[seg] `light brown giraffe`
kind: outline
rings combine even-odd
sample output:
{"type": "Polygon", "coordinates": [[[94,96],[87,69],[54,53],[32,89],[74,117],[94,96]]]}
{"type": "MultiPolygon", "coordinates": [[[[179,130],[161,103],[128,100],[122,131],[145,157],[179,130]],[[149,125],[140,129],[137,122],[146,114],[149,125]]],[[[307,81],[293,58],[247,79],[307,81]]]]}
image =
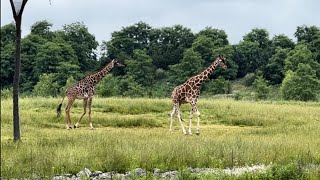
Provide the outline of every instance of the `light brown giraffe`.
{"type": "MultiPolygon", "coordinates": [[[[76,98],[77,99],[83,99],[83,103],[84,111],[77,123],[74,126],[74,128],[77,128],[81,120],[86,113],[86,110],[88,106],[89,112],[88,111],[89,117],[89,122],[91,129],[94,129],[92,125],[91,119],[91,115],[92,99],[95,93],[95,85],[107,75],[111,70],[113,68],[116,66],[123,66],[118,60],[114,59],[103,68],[99,71],[90,75],[87,76],[75,84],[67,88],[65,92],[68,99],[68,103],[65,109],[66,114],[65,118],[66,122],[66,128],[68,129],[72,129],[70,115],[70,110],[76,98]]],[[[63,101],[65,97],[63,97],[63,98],[57,109],[57,116],[60,116],[61,112],[61,108],[63,101]]]]}
{"type": "Polygon", "coordinates": [[[197,108],[196,106],[197,100],[200,95],[200,86],[205,80],[209,79],[209,77],[219,65],[226,70],[227,66],[225,64],[225,59],[223,55],[219,55],[218,57],[210,66],[200,73],[190,78],[184,83],[174,88],[172,92],[173,109],[170,115],[170,127],[169,131],[172,132],[173,115],[174,116],[176,112],[182,128],[183,133],[187,135],[183,122],[182,123],[180,108],[181,104],[186,103],[190,103],[191,105],[190,117],[189,124],[188,132],[191,136],[191,133],[192,135],[191,128],[193,113],[196,113],[198,121],[197,122],[197,130],[196,134],[199,135],[200,133],[199,129],[200,127],[199,122],[200,124],[200,113],[197,108]]]}

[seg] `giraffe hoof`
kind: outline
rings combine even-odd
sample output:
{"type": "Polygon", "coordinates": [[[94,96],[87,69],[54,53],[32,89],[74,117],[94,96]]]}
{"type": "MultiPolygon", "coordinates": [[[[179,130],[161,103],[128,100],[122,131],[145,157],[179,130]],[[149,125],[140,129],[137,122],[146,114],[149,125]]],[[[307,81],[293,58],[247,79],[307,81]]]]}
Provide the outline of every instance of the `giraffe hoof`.
{"type": "Polygon", "coordinates": [[[200,132],[196,132],[196,135],[200,135],[200,132]]]}
{"type": "Polygon", "coordinates": [[[78,128],[76,127],[78,126],[74,125],[74,129],[78,128]]]}

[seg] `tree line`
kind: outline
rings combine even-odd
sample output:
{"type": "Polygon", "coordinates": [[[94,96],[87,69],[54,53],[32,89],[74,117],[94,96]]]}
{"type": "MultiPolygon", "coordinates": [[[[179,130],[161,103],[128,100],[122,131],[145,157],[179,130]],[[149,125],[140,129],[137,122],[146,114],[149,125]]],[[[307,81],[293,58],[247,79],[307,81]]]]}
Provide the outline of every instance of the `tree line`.
{"type": "MultiPolygon", "coordinates": [[[[282,34],[270,36],[266,29],[254,28],[248,33],[244,35],[242,40],[237,44],[230,44],[228,37],[224,30],[207,27],[197,33],[193,33],[190,29],[181,25],[175,25],[170,27],[154,28],[144,22],[139,22],[133,25],[125,27],[118,31],[113,32],[110,40],[98,43],[94,35],[90,33],[86,25],[79,22],[65,25],[59,30],[50,30],[53,24],[45,20],[34,23],[31,27],[31,32],[22,39],[21,60],[22,58],[20,92],[27,95],[54,96],[61,95],[68,85],[99,69],[116,57],[127,66],[123,68],[117,68],[97,85],[97,92],[99,96],[169,97],[173,88],[210,65],[219,54],[223,54],[227,59],[228,70],[217,69],[210,79],[202,88],[202,93],[210,95],[232,93],[230,82],[244,77],[249,74],[253,74],[252,82],[247,85],[254,87],[258,99],[268,98],[267,94],[271,88],[276,87],[284,100],[315,100],[319,99],[320,80],[320,28],[315,26],[298,26],[294,34],[296,42],[282,34]]],[[[1,90],[9,89],[12,85],[14,70],[14,57],[15,25],[11,23],[1,27],[1,90]]]]}

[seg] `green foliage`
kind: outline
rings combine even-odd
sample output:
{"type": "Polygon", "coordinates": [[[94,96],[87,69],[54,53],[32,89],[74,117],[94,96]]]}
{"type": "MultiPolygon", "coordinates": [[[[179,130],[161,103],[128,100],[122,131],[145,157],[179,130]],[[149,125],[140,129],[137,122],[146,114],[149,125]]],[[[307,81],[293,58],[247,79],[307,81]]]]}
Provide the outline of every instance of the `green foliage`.
{"type": "Polygon", "coordinates": [[[38,35],[46,39],[50,40],[52,39],[54,34],[50,29],[51,28],[53,24],[47,21],[48,20],[42,20],[44,21],[39,21],[35,23],[31,26],[31,34],[36,35],[38,35]]]}
{"type": "Polygon", "coordinates": [[[207,82],[206,89],[207,94],[215,95],[218,94],[228,94],[232,93],[231,86],[230,82],[225,79],[224,77],[220,76],[216,79],[212,80],[208,83],[207,82]]]}
{"type": "Polygon", "coordinates": [[[269,60],[269,62],[266,67],[263,73],[264,73],[264,77],[273,85],[277,84],[281,84],[282,81],[284,77],[284,62],[287,57],[287,55],[289,51],[288,49],[284,49],[278,48],[275,53],[269,60]]]}
{"type": "Polygon", "coordinates": [[[13,94],[12,90],[13,92],[13,88],[9,88],[11,89],[1,89],[1,99],[5,99],[12,98],[13,94]]]}
{"type": "Polygon", "coordinates": [[[290,71],[292,70],[287,71],[285,78],[283,81],[282,85],[280,90],[282,95],[285,100],[296,100],[305,101],[316,100],[320,87],[320,82],[316,75],[315,71],[313,70],[309,64],[302,64],[300,63],[296,72],[290,71]]]}
{"type": "Polygon", "coordinates": [[[270,91],[270,88],[269,88],[267,83],[265,79],[261,76],[258,76],[253,83],[254,88],[255,92],[255,97],[258,99],[267,99],[268,95],[270,91]]]}
{"type": "Polygon", "coordinates": [[[150,43],[148,48],[146,48],[149,56],[153,59],[153,62],[156,67],[161,69],[168,70],[169,66],[176,64],[183,58],[183,54],[186,49],[190,48],[193,42],[195,37],[190,28],[183,27],[182,25],[175,25],[171,27],[165,27],[158,29],[152,29],[150,33],[150,43]]]}
{"type": "Polygon", "coordinates": [[[178,64],[172,65],[170,67],[170,75],[169,80],[174,84],[180,84],[182,83],[192,76],[197,74],[198,73],[202,70],[203,70],[203,61],[201,58],[200,54],[196,52],[191,48],[185,51],[184,54],[182,61],[178,64]]]}
{"type": "Polygon", "coordinates": [[[78,77],[77,74],[79,69],[78,64],[77,55],[76,57],[75,52],[69,44],[63,43],[61,42],[57,43],[51,42],[47,42],[39,47],[39,53],[37,54],[35,66],[35,76],[38,76],[44,73],[58,73],[57,76],[57,81],[60,86],[64,85],[68,77],[71,76],[78,77]]]}
{"type": "Polygon", "coordinates": [[[120,89],[119,91],[120,85],[119,87],[120,79],[117,77],[115,77],[110,74],[108,75],[100,81],[96,87],[96,91],[97,95],[104,97],[116,96],[120,95],[120,89]]]}
{"type": "Polygon", "coordinates": [[[132,77],[135,81],[143,86],[151,86],[153,83],[155,75],[154,76],[155,70],[155,69],[152,63],[152,59],[147,55],[145,51],[137,49],[138,50],[134,50],[133,54],[133,58],[125,61],[127,65],[126,70],[127,68],[127,75],[132,77]]]}
{"type": "Polygon", "coordinates": [[[52,74],[44,74],[39,76],[39,82],[35,85],[34,90],[34,94],[38,96],[49,96],[53,97],[58,95],[59,91],[59,86],[55,81],[54,75],[52,74]]]}
{"type": "Polygon", "coordinates": [[[286,36],[282,34],[278,35],[277,35],[273,37],[271,41],[272,41],[272,44],[273,48],[278,49],[276,48],[285,49],[294,49],[295,45],[295,44],[291,39],[286,36]]]}
{"type": "Polygon", "coordinates": [[[14,67],[15,57],[14,59],[15,48],[14,43],[10,43],[3,46],[1,46],[1,71],[0,69],[1,77],[1,83],[0,81],[1,87],[5,87],[12,86],[13,79],[14,73],[14,67]]]}
{"type": "Polygon", "coordinates": [[[10,23],[10,24],[5,25],[1,27],[1,38],[0,36],[1,42],[1,47],[2,47],[9,43],[14,43],[16,38],[15,31],[16,33],[15,29],[15,25],[14,23],[10,23]]]}
{"type": "Polygon", "coordinates": [[[90,34],[88,28],[82,23],[78,22],[63,26],[62,34],[62,38],[71,45],[79,62],[80,66],[80,70],[84,72],[88,71],[92,71],[92,69],[96,67],[97,56],[96,55],[95,51],[98,47],[98,43],[95,39],[94,35],[90,34]]]}
{"type": "Polygon", "coordinates": [[[127,76],[126,79],[122,79],[120,85],[120,90],[124,96],[135,97],[143,97],[147,95],[146,89],[140,84],[136,82],[132,76],[127,76]]]}

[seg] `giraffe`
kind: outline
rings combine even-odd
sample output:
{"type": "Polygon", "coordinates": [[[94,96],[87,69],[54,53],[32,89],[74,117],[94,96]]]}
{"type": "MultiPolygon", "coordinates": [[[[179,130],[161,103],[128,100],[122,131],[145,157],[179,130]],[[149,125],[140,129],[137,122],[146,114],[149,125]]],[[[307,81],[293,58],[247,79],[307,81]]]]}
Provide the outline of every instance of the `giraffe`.
{"type": "Polygon", "coordinates": [[[84,110],[83,113],[78,121],[74,126],[74,128],[77,128],[81,120],[86,113],[86,110],[88,106],[89,112],[88,111],[89,116],[89,120],[90,128],[94,130],[94,128],[91,121],[91,112],[92,100],[93,96],[95,93],[95,85],[107,75],[115,66],[120,66],[118,67],[124,66],[118,60],[114,59],[99,71],[85,77],[81,80],[75,84],[67,88],[65,92],[66,94],[63,98],[57,109],[57,116],[59,117],[61,113],[61,108],[64,98],[67,97],[68,99],[68,103],[65,109],[66,117],[65,115],[66,124],[66,128],[68,129],[72,129],[70,115],[70,110],[76,98],[77,99],[83,99],[83,106],[84,110]]]}
{"type": "Polygon", "coordinates": [[[200,124],[200,113],[197,108],[196,106],[197,100],[200,95],[200,86],[205,80],[209,79],[209,77],[214,71],[216,67],[220,65],[224,70],[228,67],[224,64],[226,60],[223,55],[219,55],[216,59],[210,66],[200,73],[190,78],[184,83],[174,88],[174,89],[171,96],[173,104],[173,109],[170,115],[170,127],[169,131],[172,132],[173,115],[174,116],[177,112],[177,116],[181,125],[183,133],[186,135],[187,133],[184,126],[183,121],[181,118],[180,106],[184,103],[190,103],[191,105],[190,117],[188,131],[189,135],[192,135],[191,128],[193,113],[195,113],[197,117],[197,130],[196,134],[199,135],[200,133],[199,129],[200,127],[199,122],[200,124]]]}

